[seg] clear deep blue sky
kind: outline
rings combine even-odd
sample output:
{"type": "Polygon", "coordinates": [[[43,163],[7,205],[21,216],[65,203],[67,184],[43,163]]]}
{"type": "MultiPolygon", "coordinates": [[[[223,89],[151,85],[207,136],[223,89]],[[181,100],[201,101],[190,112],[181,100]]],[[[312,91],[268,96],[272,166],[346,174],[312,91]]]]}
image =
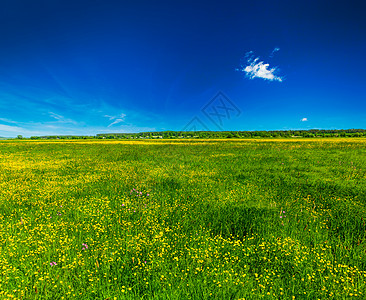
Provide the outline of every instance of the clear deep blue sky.
{"type": "Polygon", "coordinates": [[[33,0],[2,0],[0,14],[0,136],[64,134],[92,134],[110,132],[128,132],[193,129],[226,130],[261,130],[366,128],[366,22],[364,1],[183,1],[33,0]]]}

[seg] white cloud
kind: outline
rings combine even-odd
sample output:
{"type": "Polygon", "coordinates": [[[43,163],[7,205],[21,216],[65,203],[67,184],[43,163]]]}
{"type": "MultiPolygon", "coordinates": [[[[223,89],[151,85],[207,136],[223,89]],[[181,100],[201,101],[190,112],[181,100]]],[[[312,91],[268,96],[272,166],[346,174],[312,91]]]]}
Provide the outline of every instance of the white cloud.
{"type": "Polygon", "coordinates": [[[254,62],[250,65],[245,67],[243,70],[250,79],[259,78],[263,78],[263,79],[272,81],[276,80],[277,81],[282,82],[282,78],[273,74],[276,70],[276,68],[274,68],[268,69],[269,65],[270,64],[264,64],[262,60],[261,62],[255,64],[255,62],[254,62]]]}
{"type": "Polygon", "coordinates": [[[107,126],[110,127],[114,125],[125,121],[126,114],[121,113],[120,115],[116,116],[104,115],[104,117],[107,117],[110,121],[114,121],[112,123],[107,126]]]}
{"type": "MultiPolygon", "coordinates": [[[[275,74],[277,71],[277,67],[269,68],[269,64],[262,61],[259,61],[259,57],[258,57],[254,59],[253,52],[254,51],[251,51],[246,53],[245,57],[247,58],[247,63],[250,65],[242,66],[241,67],[240,71],[245,72],[245,74],[249,79],[260,78],[265,79],[263,80],[277,81],[281,82],[283,81],[283,77],[278,76],[275,74]]],[[[274,48],[276,49],[272,51],[279,51],[279,48],[274,48]]]]}
{"type": "Polygon", "coordinates": [[[124,121],[123,119],[116,119],[116,121],[115,119],[113,123],[112,121],[112,123],[107,126],[110,127],[116,124],[120,123],[124,121]]]}
{"type": "Polygon", "coordinates": [[[301,121],[304,122],[308,121],[308,119],[306,118],[302,118],[301,121]]]}

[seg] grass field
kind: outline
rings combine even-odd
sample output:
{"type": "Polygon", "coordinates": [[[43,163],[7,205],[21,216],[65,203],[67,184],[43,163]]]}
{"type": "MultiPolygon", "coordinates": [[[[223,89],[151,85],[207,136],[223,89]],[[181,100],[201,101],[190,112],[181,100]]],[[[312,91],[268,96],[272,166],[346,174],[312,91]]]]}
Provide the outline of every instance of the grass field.
{"type": "Polygon", "coordinates": [[[366,139],[288,139],[284,140],[176,140],[56,142],[0,141],[0,299],[274,299],[335,299],[366,298],[366,139]]]}

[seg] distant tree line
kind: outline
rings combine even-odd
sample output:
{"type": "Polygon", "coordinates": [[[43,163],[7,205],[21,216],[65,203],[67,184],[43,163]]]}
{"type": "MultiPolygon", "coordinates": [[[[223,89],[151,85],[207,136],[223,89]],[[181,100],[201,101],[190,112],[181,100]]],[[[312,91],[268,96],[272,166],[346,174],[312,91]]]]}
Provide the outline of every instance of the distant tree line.
{"type": "Polygon", "coordinates": [[[65,139],[94,139],[98,137],[94,136],[84,136],[66,135],[48,135],[46,136],[31,136],[30,139],[65,139]]]}
{"type": "Polygon", "coordinates": [[[95,136],[75,136],[71,135],[39,136],[32,136],[31,139],[170,139],[193,138],[211,139],[244,138],[300,138],[298,137],[306,138],[339,137],[366,137],[366,129],[360,129],[330,130],[324,130],[312,129],[310,130],[294,130],[272,131],[171,131],[151,132],[129,133],[108,133],[98,134],[95,136]]]}

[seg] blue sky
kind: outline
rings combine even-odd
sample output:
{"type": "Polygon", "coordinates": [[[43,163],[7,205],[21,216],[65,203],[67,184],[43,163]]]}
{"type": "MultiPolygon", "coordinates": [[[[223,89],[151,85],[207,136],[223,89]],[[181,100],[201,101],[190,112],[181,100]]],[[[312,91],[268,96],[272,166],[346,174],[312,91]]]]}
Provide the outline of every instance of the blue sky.
{"type": "Polygon", "coordinates": [[[366,94],[364,90],[366,81],[366,20],[361,1],[161,1],[55,0],[49,1],[3,0],[0,12],[0,136],[66,135],[93,135],[97,133],[173,130],[261,130],[366,128],[366,94]]]}

